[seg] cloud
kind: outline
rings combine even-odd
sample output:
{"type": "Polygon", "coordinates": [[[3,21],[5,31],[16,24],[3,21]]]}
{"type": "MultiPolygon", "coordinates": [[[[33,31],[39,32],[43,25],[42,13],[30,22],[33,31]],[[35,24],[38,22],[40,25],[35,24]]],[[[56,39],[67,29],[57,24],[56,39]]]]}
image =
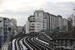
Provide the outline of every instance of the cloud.
{"type": "Polygon", "coordinates": [[[40,0],[42,1],[38,0],[34,1],[36,0],[17,0],[19,1],[16,0],[14,1],[4,2],[3,6],[7,9],[10,10],[15,10],[15,11],[20,9],[21,7],[24,8],[22,7],[26,8],[22,10],[28,10],[31,9],[26,7],[34,7],[32,8],[36,7],[36,8],[45,3],[47,1],[45,0],[40,0]]]}
{"type": "Polygon", "coordinates": [[[3,10],[5,11],[1,12],[0,13],[1,18],[3,15],[3,17],[14,18],[17,20],[17,24],[20,25],[24,25],[26,22],[28,17],[33,14],[34,10],[26,11],[18,11],[14,12],[10,10],[3,10]],[[23,24],[20,24],[21,23],[23,24]]]}
{"type": "Polygon", "coordinates": [[[75,0],[53,0],[55,1],[51,0],[47,0],[50,2],[56,3],[61,2],[75,2],[75,0]]]}
{"type": "Polygon", "coordinates": [[[44,10],[52,14],[58,15],[62,15],[62,17],[67,18],[66,14],[67,15],[69,15],[73,13],[72,8],[73,10],[73,4],[72,6],[70,2],[66,2],[62,3],[64,2],[59,3],[61,2],[55,3],[47,2],[49,3],[47,3],[44,5],[42,5],[43,10],[44,10]]]}
{"type": "Polygon", "coordinates": [[[73,5],[70,3],[73,2],[74,4],[75,2],[74,0],[54,0],[56,1],[50,0],[1,0],[0,7],[0,16],[8,17],[9,18],[15,18],[17,21],[18,25],[24,25],[26,22],[28,17],[34,13],[34,11],[40,9],[40,8],[47,12],[48,12],[55,15],[63,15],[61,16],[66,18],[66,15],[69,15],[73,13],[72,8],[73,10],[73,5]],[[70,1],[71,1],[71,2],[70,2],[70,1]]]}

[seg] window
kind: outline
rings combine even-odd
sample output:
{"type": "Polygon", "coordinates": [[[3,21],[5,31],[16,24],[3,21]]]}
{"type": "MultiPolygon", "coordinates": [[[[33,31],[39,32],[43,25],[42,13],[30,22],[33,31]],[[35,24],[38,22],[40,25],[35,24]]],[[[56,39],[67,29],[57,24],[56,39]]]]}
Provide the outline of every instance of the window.
{"type": "Polygon", "coordinates": [[[35,18],[32,19],[35,20],[35,18]]]}
{"type": "Polygon", "coordinates": [[[0,40],[2,40],[2,36],[0,36],[0,40]]]}
{"type": "Polygon", "coordinates": [[[7,32],[4,32],[4,36],[7,36],[7,32]]]}
{"type": "Polygon", "coordinates": [[[3,19],[6,20],[6,18],[3,19]]]}
{"type": "Polygon", "coordinates": [[[33,22],[32,25],[34,25],[33,22]]]}
{"type": "Polygon", "coordinates": [[[4,31],[7,31],[7,28],[4,28],[4,31]]]}

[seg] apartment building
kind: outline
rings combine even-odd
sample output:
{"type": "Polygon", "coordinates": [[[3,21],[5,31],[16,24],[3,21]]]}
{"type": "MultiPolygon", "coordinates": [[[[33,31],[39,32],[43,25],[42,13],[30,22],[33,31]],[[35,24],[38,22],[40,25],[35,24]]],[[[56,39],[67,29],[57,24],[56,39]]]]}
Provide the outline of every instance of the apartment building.
{"type": "Polygon", "coordinates": [[[47,28],[46,23],[46,19],[45,12],[42,10],[36,10],[34,13],[34,15],[30,15],[32,16],[28,17],[28,20],[26,24],[26,33],[34,32],[38,32],[42,30],[46,30],[47,28]]]}
{"type": "Polygon", "coordinates": [[[68,31],[72,31],[72,26],[73,28],[72,21],[73,21],[71,17],[69,17],[68,20],[68,31]]]}
{"type": "Polygon", "coordinates": [[[10,22],[9,24],[11,28],[12,26],[12,33],[13,31],[12,35],[14,36],[18,34],[17,32],[18,32],[17,24],[17,20],[15,19],[10,19],[9,23],[10,22]]]}
{"type": "Polygon", "coordinates": [[[17,26],[18,30],[18,34],[21,33],[23,33],[23,26],[17,26]]]}
{"type": "Polygon", "coordinates": [[[29,32],[35,32],[35,16],[34,15],[30,15],[29,19],[28,17],[29,25],[29,32]]]}
{"type": "Polygon", "coordinates": [[[63,16],[57,15],[58,16],[48,13],[49,12],[45,12],[42,10],[35,10],[34,14],[29,16],[28,19],[28,21],[26,23],[26,33],[35,32],[39,32],[43,30],[63,30],[67,31],[72,30],[69,28],[73,26],[71,25],[72,23],[67,19],[61,17],[63,16]]]}
{"type": "Polygon", "coordinates": [[[29,33],[29,21],[26,21],[26,34],[29,33]]]}
{"type": "Polygon", "coordinates": [[[8,36],[10,38],[13,32],[14,32],[13,29],[14,29],[13,26],[14,26],[10,19],[5,17],[0,17],[0,48],[7,39],[8,36]]]}
{"type": "Polygon", "coordinates": [[[10,19],[6,18],[0,17],[0,48],[2,45],[6,40],[9,35],[7,34],[9,33],[8,30],[8,26],[9,22],[8,24],[9,20],[10,19]]]}
{"type": "Polygon", "coordinates": [[[75,16],[73,19],[73,26],[75,26],[75,16]]]}
{"type": "Polygon", "coordinates": [[[42,10],[37,10],[34,12],[35,20],[35,32],[38,32],[42,30],[46,30],[47,26],[46,25],[46,19],[45,12],[42,10]]]}
{"type": "Polygon", "coordinates": [[[58,19],[56,20],[58,20],[57,24],[58,22],[58,27],[56,27],[62,30],[62,23],[63,25],[62,20],[62,16],[58,15],[58,19]]]}
{"type": "Polygon", "coordinates": [[[58,16],[51,14],[47,12],[45,12],[42,10],[36,10],[34,13],[34,15],[30,15],[30,17],[28,17],[28,20],[26,24],[26,33],[35,32],[40,32],[42,30],[53,30],[58,28],[61,29],[61,22],[62,16],[58,15],[58,16]]]}
{"type": "Polygon", "coordinates": [[[58,16],[52,14],[46,13],[47,23],[46,21],[47,26],[47,30],[52,30],[57,29],[61,29],[61,22],[62,16],[58,15],[58,16]]]}
{"type": "Polygon", "coordinates": [[[61,21],[62,25],[62,30],[68,31],[68,19],[62,18],[62,23],[61,21]]]}

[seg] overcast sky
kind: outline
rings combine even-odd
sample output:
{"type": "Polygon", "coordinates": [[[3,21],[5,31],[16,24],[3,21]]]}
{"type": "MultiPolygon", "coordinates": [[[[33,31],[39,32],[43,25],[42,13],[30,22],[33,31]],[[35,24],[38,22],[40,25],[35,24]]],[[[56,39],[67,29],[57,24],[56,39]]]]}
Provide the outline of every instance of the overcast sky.
{"type": "Polygon", "coordinates": [[[35,10],[37,10],[41,8],[42,10],[44,10],[45,12],[48,12],[55,15],[61,15],[63,18],[66,18],[73,13],[73,10],[72,9],[73,9],[75,4],[74,3],[75,3],[75,0],[0,0],[0,15],[1,17],[8,17],[8,18],[13,18],[17,20],[17,24],[18,26],[20,25],[20,26],[23,26],[26,23],[28,17],[31,15],[33,15],[33,13],[35,10]],[[73,2],[71,3],[71,2],[73,2]],[[73,4],[72,3],[73,3],[73,4]],[[74,4],[74,5],[73,4],[74,4]]]}

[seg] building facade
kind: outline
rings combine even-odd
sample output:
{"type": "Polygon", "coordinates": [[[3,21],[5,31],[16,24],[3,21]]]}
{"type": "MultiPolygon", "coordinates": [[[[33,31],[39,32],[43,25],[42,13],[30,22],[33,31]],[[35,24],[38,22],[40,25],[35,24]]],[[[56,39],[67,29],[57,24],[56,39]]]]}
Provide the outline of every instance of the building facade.
{"type": "Polygon", "coordinates": [[[18,30],[18,34],[21,33],[23,33],[23,26],[17,26],[18,30]]]}
{"type": "Polygon", "coordinates": [[[46,30],[47,29],[46,20],[45,12],[42,10],[36,10],[34,13],[34,15],[30,15],[32,16],[28,17],[28,20],[26,24],[26,33],[34,32],[38,32],[42,30],[46,30]]]}
{"type": "Polygon", "coordinates": [[[61,22],[62,16],[58,15],[58,16],[51,14],[47,12],[45,12],[42,10],[36,10],[34,13],[34,15],[30,15],[32,16],[28,17],[28,20],[26,24],[26,33],[35,32],[39,32],[43,30],[50,30],[61,29],[61,22]]]}
{"type": "Polygon", "coordinates": [[[72,31],[72,26],[73,28],[72,22],[72,18],[70,16],[68,19],[68,31],[72,31]]]}
{"type": "Polygon", "coordinates": [[[17,32],[18,32],[17,24],[17,20],[15,19],[10,19],[9,23],[10,21],[9,26],[10,27],[11,27],[13,33],[11,34],[14,36],[18,34],[17,32]]]}
{"type": "Polygon", "coordinates": [[[61,29],[61,22],[62,16],[58,15],[58,16],[52,14],[46,13],[47,23],[46,21],[47,26],[47,30],[50,30],[61,29]]]}
{"type": "Polygon", "coordinates": [[[62,24],[62,30],[68,31],[68,19],[63,18],[61,22],[62,24]]]}
{"type": "Polygon", "coordinates": [[[9,35],[7,34],[9,34],[8,29],[9,19],[7,18],[0,17],[0,48],[2,45],[6,40],[9,35]]]}
{"type": "MultiPolygon", "coordinates": [[[[10,38],[13,32],[13,28],[12,25],[13,27],[12,23],[13,24],[10,20],[9,18],[4,17],[0,17],[0,46],[1,48],[3,44],[7,39],[8,36],[10,38]]],[[[9,40],[10,40],[10,39],[9,38],[9,40]]]]}
{"type": "Polygon", "coordinates": [[[72,17],[73,22],[73,26],[75,26],[75,13],[72,17]]]}
{"type": "Polygon", "coordinates": [[[47,12],[45,12],[42,10],[36,10],[34,13],[34,15],[30,15],[30,17],[28,17],[28,21],[26,23],[26,33],[35,32],[39,32],[45,30],[60,30],[69,31],[72,23],[67,19],[66,18],[62,18],[62,16],[58,15],[58,16],[51,14],[47,12]]]}
{"type": "Polygon", "coordinates": [[[46,19],[45,12],[42,10],[37,10],[34,12],[35,20],[35,32],[38,32],[42,30],[46,30],[47,28],[46,23],[46,19]]]}

